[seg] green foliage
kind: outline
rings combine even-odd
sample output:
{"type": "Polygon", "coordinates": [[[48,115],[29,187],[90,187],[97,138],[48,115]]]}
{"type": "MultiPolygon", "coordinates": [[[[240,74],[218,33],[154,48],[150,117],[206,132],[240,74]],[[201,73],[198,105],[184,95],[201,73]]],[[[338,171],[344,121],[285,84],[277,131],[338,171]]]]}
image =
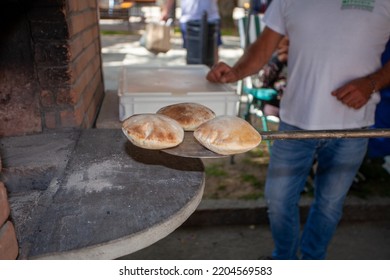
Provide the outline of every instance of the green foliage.
{"type": "Polygon", "coordinates": [[[247,200],[256,200],[264,197],[264,196],[263,192],[252,192],[254,193],[247,194],[240,197],[240,199],[247,200]]]}
{"type": "Polygon", "coordinates": [[[243,182],[247,182],[251,184],[255,189],[260,189],[262,187],[262,183],[260,181],[256,176],[252,174],[247,174],[245,173],[241,175],[241,179],[243,182]]]}
{"type": "Polygon", "coordinates": [[[128,31],[112,30],[101,30],[100,33],[102,35],[129,35],[132,33],[128,31]]]}
{"type": "Polygon", "coordinates": [[[205,168],[206,176],[223,177],[228,175],[228,174],[225,169],[224,171],[223,165],[217,164],[213,164],[209,165],[205,168]]]}

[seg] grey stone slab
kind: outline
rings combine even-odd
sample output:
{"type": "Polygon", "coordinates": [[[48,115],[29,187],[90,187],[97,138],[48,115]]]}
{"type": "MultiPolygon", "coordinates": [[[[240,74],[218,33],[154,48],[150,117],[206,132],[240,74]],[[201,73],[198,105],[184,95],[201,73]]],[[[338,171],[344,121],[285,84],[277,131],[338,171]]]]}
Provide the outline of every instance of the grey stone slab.
{"type": "Polygon", "coordinates": [[[98,116],[96,122],[96,128],[102,129],[103,128],[105,129],[120,128],[122,127],[122,123],[119,119],[119,97],[117,92],[115,91],[106,91],[104,99],[98,116]]]}
{"type": "Polygon", "coordinates": [[[0,154],[2,155],[3,167],[3,171],[0,176],[0,178],[6,185],[9,192],[14,193],[35,190],[46,190],[50,184],[52,179],[62,172],[73,151],[77,139],[81,131],[73,130],[70,131],[64,131],[15,137],[9,137],[0,139],[0,154]]]}
{"type": "Polygon", "coordinates": [[[203,163],[198,159],[187,159],[168,155],[164,153],[136,148],[126,139],[121,130],[100,129],[91,129],[82,132],[71,158],[63,175],[57,182],[57,189],[51,198],[51,203],[46,202],[40,218],[35,217],[36,225],[33,232],[26,239],[31,244],[24,244],[30,249],[26,254],[26,258],[69,258],[106,259],[118,257],[145,247],[164,237],[178,227],[194,212],[202,197],[204,184],[203,163]]]}
{"type": "Polygon", "coordinates": [[[2,156],[3,164],[3,169],[0,175],[1,179],[5,184],[9,193],[9,200],[11,208],[11,217],[14,222],[20,248],[19,254],[19,258],[25,258],[29,248],[33,245],[30,239],[34,234],[37,222],[45,212],[46,208],[46,204],[50,204],[52,195],[57,191],[57,180],[63,173],[68,162],[71,157],[78,138],[80,135],[80,131],[74,130],[69,131],[62,131],[15,137],[9,137],[0,139],[0,152],[2,156]]]}

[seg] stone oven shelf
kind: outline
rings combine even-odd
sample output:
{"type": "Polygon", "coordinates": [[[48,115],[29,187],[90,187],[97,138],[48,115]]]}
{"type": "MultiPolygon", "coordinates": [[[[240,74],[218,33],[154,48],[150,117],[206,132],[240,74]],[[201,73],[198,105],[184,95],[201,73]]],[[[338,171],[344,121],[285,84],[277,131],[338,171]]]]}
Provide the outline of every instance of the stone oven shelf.
{"type": "Polygon", "coordinates": [[[114,259],[131,253],[148,246],[168,235],[183,223],[195,210],[200,203],[204,187],[204,169],[201,160],[177,157],[160,152],[141,149],[129,143],[120,129],[88,129],[66,131],[0,139],[0,146],[3,164],[2,180],[8,188],[12,219],[15,225],[20,249],[19,259],[114,259]]]}

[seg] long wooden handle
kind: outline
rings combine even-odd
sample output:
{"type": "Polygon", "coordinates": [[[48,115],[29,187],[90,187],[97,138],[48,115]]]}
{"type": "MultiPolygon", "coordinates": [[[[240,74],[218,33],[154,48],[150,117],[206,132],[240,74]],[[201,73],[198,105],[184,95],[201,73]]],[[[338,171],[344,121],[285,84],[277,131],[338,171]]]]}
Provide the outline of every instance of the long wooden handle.
{"type": "Polygon", "coordinates": [[[302,139],[309,139],[344,138],[377,138],[390,137],[390,129],[353,129],[351,130],[316,130],[282,131],[265,131],[259,132],[263,140],[279,140],[302,139]]]}

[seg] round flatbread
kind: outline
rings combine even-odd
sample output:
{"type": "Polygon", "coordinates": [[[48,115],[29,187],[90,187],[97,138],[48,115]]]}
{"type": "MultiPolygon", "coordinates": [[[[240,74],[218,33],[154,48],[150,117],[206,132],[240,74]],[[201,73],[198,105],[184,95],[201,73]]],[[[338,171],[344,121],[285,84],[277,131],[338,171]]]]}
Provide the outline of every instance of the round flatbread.
{"type": "Polygon", "coordinates": [[[122,125],[122,130],[128,139],[135,145],[142,148],[156,150],[169,148],[177,146],[183,141],[184,135],[184,130],[176,121],[166,116],[157,114],[138,114],[130,117],[125,120],[122,125]]]}
{"type": "Polygon", "coordinates": [[[221,155],[231,155],[246,152],[256,147],[261,141],[261,136],[248,122],[241,118],[233,116],[219,116],[199,126],[194,132],[194,137],[204,146],[210,150],[221,155]]]}
{"type": "Polygon", "coordinates": [[[196,103],[187,102],[189,103],[180,103],[167,106],[162,108],[157,111],[158,114],[162,114],[167,116],[175,120],[182,126],[185,131],[193,131],[197,128],[202,124],[212,119],[216,116],[214,112],[206,106],[196,103]]]}

